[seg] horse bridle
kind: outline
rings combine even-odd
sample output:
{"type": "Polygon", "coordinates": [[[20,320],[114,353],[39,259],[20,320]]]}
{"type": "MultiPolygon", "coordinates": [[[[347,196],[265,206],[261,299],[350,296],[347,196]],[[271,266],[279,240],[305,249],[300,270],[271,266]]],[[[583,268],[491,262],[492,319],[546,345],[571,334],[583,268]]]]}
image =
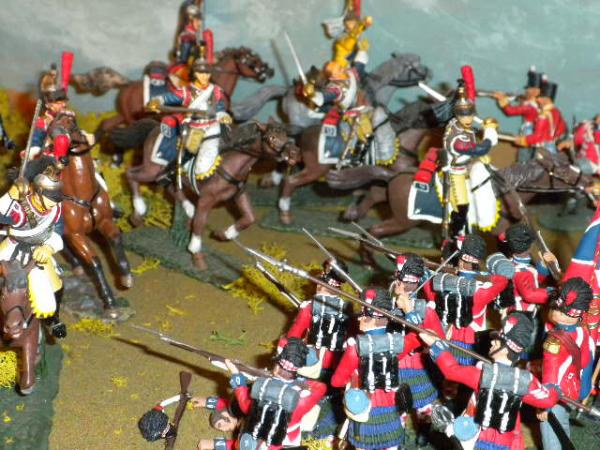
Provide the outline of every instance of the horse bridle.
{"type": "MultiPolygon", "coordinates": [[[[30,327],[34,317],[34,313],[32,312],[30,313],[28,317],[26,317],[23,307],[20,305],[15,305],[3,314],[3,315],[6,319],[12,311],[17,309],[20,311],[22,319],[23,319],[23,323],[20,327],[24,330],[26,330],[30,327]]],[[[2,300],[0,301],[4,302],[6,296],[2,296],[2,300]]]]}
{"type": "Polygon", "coordinates": [[[556,173],[557,164],[553,161],[551,166],[549,169],[543,164],[536,160],[535,162],[549,175],[550,187],[546,188],[533,186],[529,187],[517,187],[516,190],[520,192],[529,193],[555,193],[580,192],[584,190],[583,188],[578,186],[583,174],[581,170],[577,170],[577,178],[573,183],[569,182],[566,178],[557,174],[556,173]],[[555,180],[559,181],[568,186],[565,188],[555,188],[555,180]]]}

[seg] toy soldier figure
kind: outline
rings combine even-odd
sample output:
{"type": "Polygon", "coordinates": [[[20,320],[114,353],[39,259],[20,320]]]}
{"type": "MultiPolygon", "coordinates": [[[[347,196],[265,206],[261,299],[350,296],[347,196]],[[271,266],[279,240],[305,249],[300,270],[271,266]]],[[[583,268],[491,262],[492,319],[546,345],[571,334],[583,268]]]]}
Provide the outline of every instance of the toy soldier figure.
{"type": "Polygon", "coordinates": [[[470,163],[476,158],[486,155],[498,141],[497,131],[497,123],[493,120],[486,120],[483,125],[484,129],[483,139],[478,143],[475,131],[472,127],[475,115],[475,109],[474,98],[469,98],[464,88],[461,84],[458,89],[457,99],[454,108],[454,117],[446,126],[443,138],[443,146],[445,151],[446,165],[441,169],[445,172],[444,201],[444,216],[446,216],[448,206],[451,206],[450,225],[450,234],[444,238],[453,238],[465,234],[468,223],[469,196],[467,182],[470,163]]]}
{"type": "Polygon", "coordinates": [[[210,426],[219,431],[227,433],[232,433],[235,435],[229,439],[222,437],[211,439],[200,439],[197,448],[200,450],[234,450],[238,438],[237,434],[242,423],[243,414],[240,409],[235,398],[231,402],[229,399],[213,396],[208,397],[193,397],[190,401],[194,408],[204,408],[210,411],[209,420],[210,426]]]}
{"type": "Polygon", "coordinates": [[[600,175],[600,115],[596,115],[593,120],[587,120],[577,126],[574,131],[573,139],[559,144],[559,150],[570,147],[574,148],[577,167],[578,166],[585,175],[600,175]]]}
{"type": "Polygon", "coordinates": [[[306,365],[309,349],[302,340],[291,337],[276,358],[272,376],[256,378],[251,387],[247,387],[247,379],[231,362],[227,361],[227,366],[232,374],[230,382],[241,410],[247,417],[240,437],[239,448],[247,450],[277,450],[284,446],[300,446],[302,420],[324,396],[327,389],[325,384],[312,380],[297,380],[297,371],[306,365]]]}
{"type": "Polygon", "coordinates": [[[554,104],[558,85],[543,78],[541,86],[541,91],[537,101],[540,111],[534,125],[534,129],[532,134],[525,136],[518,136],[515,141],[516,145],[522,147],[532,147],[543,148],[552,153],[557,153],[557,142],[564,137],[567,131],[567,126],[560,111],[554,104]]]}
{"type": "MultiPolygon", "coordinates": [[[[426,366],[429,356],[421,351],[422,342],[416,333],[403,327],[401,332],[405,335],[404,354],[399,360],[399,375],[400,383],[405,383],[409,386],[413,402],[412,407],[416,410],[417,420],[417,443],[419,447],[427,445],[428,435],[430,424],[429,419],[431,414],[433,402],[438,399],[438,390],[434,387],[432,377],[426,366]]],[[[396,308],[393,313],[401,316],[413,323],[436,332],[441,339],[444,335],[440,321],[435,310],[435,302],[419,298],[415,292],[420,285],[425,274],[424,260],[415,254],[409,254],[397,256],[397,269],[395,273],[394,280],[390,286],[390,292],[395,301],[396,308]]],[[[424,294],[429,291],[428,296],[432,294],[431,285],[428,281],[423,287],[424,294]]],[[[406,412],[402,419],[406,422],[406,412]]]]}
{"type": "MultiPolygon", "coordinates": [[[[64,248],[60,230],[57,229],[61,216],[61,202],[64,197],[58,168],[50,157],[42,156],[41,158],[28,162],[24,174],[24,179],[18,178],[8,192],[0,198],[0,213],[8,227],[6,236],[0,244],[0,260],[8,264],[19,265],[21,269],[25,269],[33,262],[35,263],[27,275],[28,292],[33,312],[37,318],[50,318],[56,313],[56,302],[55,293],[61,289],[62,285],[57,264],[53,256],[64,248]]],[[[60,325],[56,331],[59,336],[65,332],[64,325],[59,323],[57,318],[51,325],[60,325]]]]}
{"type": "Polygon", "coordinates": [[[202,12],[199,6],[195,4],[190,4],[185,8],[184,17],[184,24],[183,28],[178,35],[176,41],[175,55],[176,63],[182,65],[189,65],[196,58],[200,56],[200,43],[198,37],[202,35],[202,12]]]}
{"type": "MultiPolygon", "coordinates": [[[[519,99],[517,104],[512,104],[507,95],[502,92],[495,92],[493,97],[497,99],[498,105],[507,116],[521,116],[522,122],[520,129],[520,135],[524,136],[528,136],[532,134],[534,130],[534,124],[539,114],[539,106],[536,100],[540,94],[540,87],[541,89],[543,75],[537,71],[533,65],[527,73],[527,84],[525,87],[525,92],[523,97],[519,99]]],[[[521,163],[531,160],[533,157],[534,150],[526,147],[520,147],[518,151],[517,161],[521,163]]]]}
{"type": "Polygon", "coordinates": [[[523,350],[530,345],[533,325],[530,319],[522,313],[513,313],[504,319],[501,331],[492,334],[492,341],[489,355],[494,363],[480,363],[475,366],[467,366],[457,363],[447,344],[428,334],[422,333],[421,338],[431,347],[430,353],[446,379],[463,384],[475,391],[468,404],[466,414],[446,424],[446,433],[457,437],[465,448],[488,449],[501,450],[524,450],[525,446],[520,421],[520,408],[523,403],[540,408],[551,408],[559,399],[556,391],[547,389],[529,372],[518,368],[519,357],[523,350]]]}
{"type": "MultiPolygon", "coordinates": [[[[183,146],[189,153],[197,155],[194,159],[190,159],[184,168],[189,172],[190,179],[204,180],[213,174],[220,161],[219,152],[219,146],[221,130],[221,124],[229,124],[233,121],[226,111],[225,102],[225,95],[221,89],[211,82],[211,74],[214,69],[214,57],[212,31],[206,30],[203,35],[206,43],[205,55],[194,62],[192,69],[193,81],[190,85],[154,98],[149,102],[148,107],[159,111],[161,105],[174,106],[182,106],[195,111],[188,113],[170,115],[162,119],[160,134],[155,143],[151,158],[154,163],[166,166],[177,158],[177,140],[185,126],[188,130],[186,141],[183,146]]],[[[186,211],[190,217],[194,212],[186,211]]],[[[145,211],[138,211],[142,216],[145,211]]]]}
{"type": "MultiPolygon", "coordinates": [[[[433,279],[433,290],[437,292],[436,310],[448,337],[452,342],[472,351],[476,338],[476,333],[486,330],[487,307],[507,286],[510,273],[504,273],[505,276],[492,273],[488,281],[483,282],[476,279],[481,274],[480,269],[486,255],[486,243],[480,235],[471,234],[458,241],[460,251],[458,263],[458,275],[439,273],[433,279]]],[[[473,365],[476,360],[456,350],[451,350],[461,365],[473,365]]]]}
{"type": "MultiPolygon", "coordinates": [[[[519,311],[527,313],[532,317],[537,315],[538,306],[548,302],[549,294],[552,290],[540,287],[540,283],[544,282],[550,272],[543,261],[533,265],[530,250],[536,238],[533,230],[527,224],[519,223],[510,226],[505,233],[505,239],[513,262],[515,266],[515,273],[512,279],[513,288],[511,292],[507,292],[507,296],[511,298],[506,306],[508,312],[519,311]]],[[[548,252],[542,255],[546,262],[556,261],[556,257],[552,253],[548,252]]]]}
{"type": "MultiPolygon", "coordinates": [[[[348,339],[345,352],[331,380],[332,387],[345,387],[349,382],[351,388],[346,391],[344,404],[349,421],[348,432],[348,440],[355,448],[368,450],[396,448],[404,442],[404,431],[399,414],[410,408],[410,405],[398,405],[397,400],[399,396],[398,356],[404,352],[404,336],[400,333],[388,333],[386,329],[388,325],[388,319],[369,308],[364,308],[359,319],[360,336],[348,339]]],[[[389,311],[393,310],[393,300],[385,290],[378,288],[364,290],[363,296],[370,305],[389,311]]]]}
{"type": "MultiPolygon", "coordinates": [[[[287,338],[305,338],[308,345],[313,346],[319,355],[321,366],[320,373],[315,377],[327,384],[336,367],[342,354],[344,343],[347,337],[347,331],[351,310],[350,305],[340,297],[324,287],[318,285],[313,300],[301,302],[298,314],[286,335],[287,338]]],[[[333,287],[340,288],[345,281],[336,271],[327,260],[323,264],[323,273],[321,278],[333,287]]],[[[335,261],[346,274],[349,270],[342,261],[335,261]]]]}
{"type": "MultiPolygon", "coordinates": [[[[549,321],[555,326],[548,334],[543,345],[542,378],[545,387],[570,399],[577,401],[587,396],[591,388],[589,377],[582,378],[583,373],[590,375],[589,370],[593,363],[592,353],[595,345],[590,338],[589,331],[581,323],[584,313],[588,310],[592,297],[592,291],[588,283],[578,276],[567,280],[563,285],[557,299],[550,304],[549,321]]],[[[538,418],[542,421],[541,428],[543,446],[544,450],[558,450],[562,448],[560,441],[547,420],[547,411],[545,411],[538,414],[538,418]]],[[[569,416],[569,410],[561,404],[556,404],[551,410],[568,436],[570,435],[569,416]]]]}
{"type": "Polygon", "coordinates": [[[319,161],[323,164],[335,164],[345,159],[349,150],[353,150],[358,141],[365,143],[372,134],[372,126],[369,116],[370,112],[359,93],[360,80],[365,74],[365,68],[368,61],[368,41],[364,40],[358,41],[359,37],[366,27],[371,26],[372,20],[369,16],[362,22],[355,12],[351,11],[347,17],[345,22],[351,29],[348,33],[336,41],[334,59],[327,63],[324,69],[328,82],[322,90],[316,92],[314,84],[310,83],[304,85],[302,89],[303,96],[307,99],[322,112],[326,113],[322,126],[321,134],[319,140],[319,161]]]}

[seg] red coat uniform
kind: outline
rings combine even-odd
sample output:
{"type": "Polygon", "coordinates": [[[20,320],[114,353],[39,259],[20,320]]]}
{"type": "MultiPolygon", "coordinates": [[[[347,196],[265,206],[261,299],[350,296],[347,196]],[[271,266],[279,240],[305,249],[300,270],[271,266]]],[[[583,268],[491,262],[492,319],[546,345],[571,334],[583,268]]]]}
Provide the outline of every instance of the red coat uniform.
{"type": "Polygon", "coordinates": [[[528,146],[544,146],[550,144],[555,144],[558,139],[566,133],[567,127],[565,122],[559,109],[554,106],[550,111],[541,111],[535,122],[533,134],[526,136],[526,141],[528,146]]]}
{"type": "MultiPolygon", "coordinates": [[[[475,417],[477,395],[479,392],[482,370],[481,362],[476,366],[464,366],[459,364],[449,351],[444,351],[437,356],[436,362],[444,375],[448,380],[463,384],[475,391],[469,402],[466,412],[469,416],[475,417]]],[[[492,444],[494,449],[501,450],[521,450],[525,448],[520,422],[520,416],[518,416],[515,428],[511,431],[503,433],[493,428],[482,428],[476,442],[486,449],[486,444],[492,444]]],[[[537,408],[550,408],[555,405],[558,400],[558,395],[556,391],[544,388],[537,378],[533,378],[530,384],[528,394],[522,397],[522,402],[537,408]]]]}
{"type": "Polygon", "coordinates": [[[510,116],[521,116],[524,124],[534,124],[539,114],[539,108],[535,101],[525,101],[517,105],[509,104],[501,108],[505,115],[510,116]]]}
{"type": "MultiPolygon", "coordinates": [[[[269,446],[269,450],[277,450],[285,446],[299,446],[301,439],[301,422],[303,417],[322,399],[326,392],[327,386],[323,383],[311,380],[303,380],[303,385],[299,401],[288,422],[287,435],[282,445],[278,446],[273,445],[269,446]]],[[[253,401],[250,395],[250,387],[242,385],[235,388],[234,392],[241,411],[245,414],[249,414],[253,401]]]]}
{"type": "Polygon", "coordinates": [[[579,326],[555,328],[549,332],[544,345],[542,372],[542,380],[545,386],[555,389],[563,395],[573,400],[579,401],[581,386],[581,370],[590,363],[590,335],[586,328],[579,326]]]}
{"type": "Polygon", "coordinates": [[[544,288],[539,287],[540,282],[544,282],[545,275],[540,274],[536,268],[525,259],[513,258],[516,272],[512,279],[514,289],[515,305],[508,308],[508,312],[518,311],[533,312],[537,312],[537,305],[545,304],[548,300],[548,291],[544,288]]]}
{"type": "MultiPolygon", "coordinates": [[[[36,122],[32,137],[31,153],[34,158],[41,153],[45,155],[52,156],[57,160],[68,155],[68,151],[71,146],[71,137],[67,131],[61,127],[55,128],[53,133],[49,136],[48,131],[54,121],[57,117],[46,111],[45,115],[40,116],[36,122]]],[[[59,115],[70,116],[75,121],[75,114],[70,111],[64,111],[59,115]]]]}
{"type": "Polygon", "coordinates": [[[575,129],[573,138],[575,146],[577,150],[577,157],[586,159],[596,166],[600,166],[600,132],[595,128],[595,124],[589,121],[585,121],[575,129]]]}

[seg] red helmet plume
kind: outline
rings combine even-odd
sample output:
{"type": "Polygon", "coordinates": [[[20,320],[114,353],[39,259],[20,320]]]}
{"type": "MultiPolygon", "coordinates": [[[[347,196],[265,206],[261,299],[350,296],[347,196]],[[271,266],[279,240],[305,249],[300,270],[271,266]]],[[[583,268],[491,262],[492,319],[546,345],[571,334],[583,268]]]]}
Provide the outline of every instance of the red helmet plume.
{"type": "Polygon", "coordinates": [[[203,31],[203,39],[205,43],[205,60],[210,64],[214,64],[214,40],[213,33],[211,29],[207,29],[203,31]]]}
{"type": "Polygon", "coordinates": [[[465,83],[465,93],[467,97],[471,102],[475,102],[476,95],[476,91],[474,75],[472,67],[469,65],[465,65],[461,67],[461,71],[462,77],[465,83]]]}
{"type": "Polygon", "coordinates": [[[63,51],[61,58],[61,86],[64,90],[66,95],[68,90],[69,82],[74,58],[74,54],[71,52],[63,51]]]}

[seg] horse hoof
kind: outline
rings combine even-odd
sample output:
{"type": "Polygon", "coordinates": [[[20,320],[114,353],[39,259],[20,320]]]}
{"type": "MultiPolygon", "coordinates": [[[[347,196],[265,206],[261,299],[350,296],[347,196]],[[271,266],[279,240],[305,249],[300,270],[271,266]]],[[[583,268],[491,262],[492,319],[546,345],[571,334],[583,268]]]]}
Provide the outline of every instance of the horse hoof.
{"type": "Polygon", "coordinates": [[[62,339],[66,338],[67,334],[67,327],[64,323],[60,322],[58,322],[49,327],[50,334],[54,337],[58,339],[62,339]]]}
{"type": "Polygon", "coordinates": [[[259,188],[266,189],[274,187],[275,185],[271,176],[267,175],[260,178],[258,184],[259,188]]]}
{"type": "Polygon", "coordinates": [[[360,219],[358,212],[358,208],[355,206],[351,206],[346,209],[342,216],[342,220],[350,222],[352,221],[356,221],[360,219]]]}
{"type": "Polygon", "coordinates": [[[216,240],[223,242],[230,240],[228,239],[227,238],[223,230],[219,230],[217,231],[213,231],[210,236],[216,240]]]}
{"type": "Polygon", "coordinates": [[[129,289],[133,287],[133,278],[132,274],[128,274],[126,275],[122,275],[120,279],[121,286],[127,289],[129,289]]]}
{"type": "Polygon", "coordinates": [[[19,385],[18,391],[21,395],[26,396],[30,395],[35,389],[35,383],[30,386],[26,388],[21,388],[19,385]]]}
{"type": "Polygon", "coordinates": [[[293,221],[293,218],[291,212],[287,211],[280,211],[279,215],[280,221],[282,224],[287,225],[291,225],[293,221]]]}
{"type": "Polygon", "coordinates": [[[144,225],[144,218],[135,212],[130,215],[129,220],[132,226],[136,228],[140,227],[144,225]]]}
{"type": "Polygon", "coordinates": [[[122,208],[116,205],[112,208],[112,213],[113,219],[117,220],[123,217],[125,213],[124,212],[122,208]]]}
{"type": "Polygon", "coordinates": [[[197,253],[192,254],[194,268],[195,267],[198,270],[203,271],[208,269],[208,266],[206,260],[206,254],[201,252],[197,253]]]}
{"type": "Polygon", "coordinates": [[[80,277],[81,276],[85,275],[85,271],[83,267],[84,266],[77,266],[72,269],[73,275],[80,277]]]}

